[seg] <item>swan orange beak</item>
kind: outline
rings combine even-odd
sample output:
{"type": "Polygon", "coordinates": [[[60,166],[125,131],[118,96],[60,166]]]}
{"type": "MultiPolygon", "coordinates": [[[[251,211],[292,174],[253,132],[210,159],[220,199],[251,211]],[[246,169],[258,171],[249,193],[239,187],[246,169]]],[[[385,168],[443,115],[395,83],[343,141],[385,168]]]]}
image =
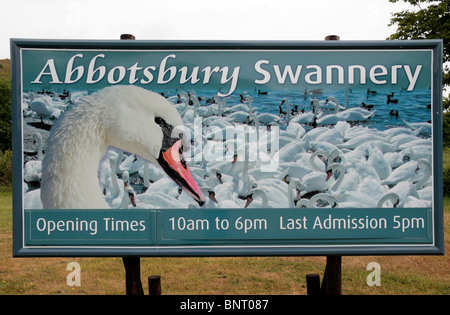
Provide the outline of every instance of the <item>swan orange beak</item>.
{"type": "Polygon", "coordinates": [[[332,175],[332,171],[331,170],[327,170],[326,173],[327,174],[326,181],[328,181],[332,175]]]}
{"type": "Polygon", "coordinates": [[[217,199],[215,197],[215,193],[212,191],[209,192],[209,197],[213,202],[218,203],[217,199]]]}
{"type": "Polygon", "coordinates": [[[161,151],[158,160],[158,162],[165,172],[182,188],[198,202],[201,207],[205,203],[206,202],[200,188],[193,178],[191,174],[185,161],[184,154],[181,144],[181,140],[179,140],[170,147],[165,151],[161,151]]]}
{"type": "Polygon", "coordinates": [[[129,198],[131,203],[135,208],[137,204],[136,205],[135,197],[133,193],[127,193],[129,194],[129,198]]]}
{"type": "Polygon", "coordinates": [[[253,198],[252,194],[250,195],[248,195],[246,199],[246,203],[244,208],[247,208],[253,200],[253,198]]]}

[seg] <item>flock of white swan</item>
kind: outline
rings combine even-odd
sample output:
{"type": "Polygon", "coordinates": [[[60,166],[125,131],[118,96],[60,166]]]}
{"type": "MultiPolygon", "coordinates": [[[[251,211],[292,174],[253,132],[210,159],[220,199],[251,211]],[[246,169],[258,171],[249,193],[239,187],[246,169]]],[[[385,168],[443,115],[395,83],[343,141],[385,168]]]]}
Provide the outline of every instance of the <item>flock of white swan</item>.
{"type": "MultiPolygon", "coordinates": [[[[109,121],[102,121],[97,124],[112,124],[111,129],[125,139],[117,144],[128,141],[129,147],[117,149],[109,142],[95,174],[99,191],[110,208],[133,208],[161,209],[170,208],[303,208],[326,207],[353,208],[408,207],[432,207],[432,139],[420,135],[430,130],[430,124],[410,124],[381,131],[353,123],[370,119],[376,112],[357,107],[342,106],[335,98],[329,97],[326,101],[312,100],[313,111],[291,115],[287,99],[281,104],[286,105],[286,115],[259,113],[251,97],[247,96],[238,104],[228,105],[225,100],[215,95],[207,105],[201,105],[196,94],[179,93],[162,101],[163,97],[155,99],[162,104],[153,106],[154,113],[138,113],[134,116],[121,112],[119,98],[128,99],[122,94],[135,92],[141,88],[117,87],[108,89],[101,95],[119,103],[117,107],[110,104],[98,107],[112,112],[109,121]],[[135,141],[161,146],[161,139],[145,131],[133,117],[166,115],[167,106],[175,108],[186,127],[193,131],[195,117],[202,117],[202,143],[191,141],[189,154],[211,145],[227,151],[248,153],[236,159],[215,160],[186,158],[188,169],[205,197],[205,204],[200,205],[155,163],[158,153],[152,153],[145,157],[140,147],[133,152],[135,141]],[[264,172],[260,159],[252,160],[249,156],[256,143],[244,143],[246,150],[238,150],[236,140],[220,138],[218,131],[231,126],[252,124],[249,129],[257,132],[256,145],[263,139],[270,139],[273,128],[254,128],[253,126],[280,126],[277,152],[267,151],[265,146],[258,152],[276,158],[276,167],[264,172]],[[144,192],[136,193],[131,177],[140,179],[145,187],[144,192]],[[333,111],[329,114],[322,110],[330,105],[333,111]],[[107,94],[121,93],[122,97],[107,94]]],[[[93,141],[79,139],[80,145],[74,139],[72,151],[70,141],[66,144],[71,163],[65,163],[57,175],[65,183],[52,186],[59,190],[57,198],[75,199],[72,205],[88,203],[97,188],[92,188],[83,177],[91,177],[82,170],[70,171],[66,168],[83,167],[89,163],[95,164],[88,147],[93,141]],[[85,149],[86,153],[77,153],[85,149]]],[[[77,108],[78,102],[69,96],[65,100],[57,96],[28,92],[23,95],[23,115],[44,119],[57,119],[70,107],[77,108]]],[[[28,189],[28,183],[41,181],[43,156],[53,154],[54,148],[48,148],[49,138],[44,141],[38,132],[33,136],[37,147],[37,157],[24,165],[24,209],[43,209],[41,189],[28,189]]],[[[74,122],[69,126],[65,126],[65,133],[70,134],[67,128],[93,128],[82,122],[74,122]]],[[[87,103],[101,100],[87,96],[87,103]]],[[[47,203],[45,207],[59,207],[56,203],[47,203]]],[[[136,105],[125,110],[141,111],[136,105]]],[[[79,100],[86,99],[86,95],[80,94],[79,100]]],[[[81,134],[89,136],[85,129],[81,134]]],[[[73,114],[71,120],[78,119],[73,114]]]]}

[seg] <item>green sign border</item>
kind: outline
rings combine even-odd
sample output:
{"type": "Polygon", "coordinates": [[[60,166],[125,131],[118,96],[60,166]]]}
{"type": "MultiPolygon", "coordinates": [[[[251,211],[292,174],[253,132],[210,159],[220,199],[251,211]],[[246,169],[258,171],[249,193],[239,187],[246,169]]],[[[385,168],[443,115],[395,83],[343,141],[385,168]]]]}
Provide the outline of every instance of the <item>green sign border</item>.
{"type": "MultiPolygon", "coordinates": [[[[433,127],[433,182],[434,192],[433,209],[426,212],[426,234],[412,234],[407,237],[356,239],[351,234],[355,231],[347,231],[336,239],[334,235],[322,234],[312,241],[304,242],[298,237],[285,237],[282,231],[270,231],[273,235],[266,240],[263,231],[247,230],[249,238],[244,240],[238,238],[243,229],[224,233],[217,231],[207,240],[205,234],[193,235],[187,241],[183,232],[167,230],[166,215],[179,216],[180,210],[144,211],[137,213],[137,224],[126,226],[131,229],[144,228],[138,223],[146,218],[151,222],[145,230],[149,234],[141,233],[139,237],[127,239],[129,234],[125,232],[108,236],[110,241],[89,239],[89,232],[84,233],[84,241],[77,240],[73,235],[67,235],[67,240],[47,238],[26,239],[26,235],[38,232],[45,235],[44,220],[40,221],[39,231],[33,231],[33,219],[40,215],[38,210],[23,211],[22,180],[22,170],[21,159],[14,159],[13,164],[13,253],[14,257],[57,256],[263,256],[337,255],[444,254],[442,151],[442,40],[386,41],[323,41],[312,42],[290,41],[103,41],[83,41],[11,39],[13,156],[22,156],[21,83],[21,53],[21,48],[49,49],[65,49],[178,50],[200,49],[209,50],[290,50],[294,49],[309,50],[351,50],[428,49],[432,51],[433,59],[432,115],[433,127]]],[[[237,217],[241,217],[243,227],[247,224],[262,224],[255,215],[255,211],[238,212],[237,217]]],[[[266,213],[268,222],[279,220],[279,215],[265,209],[258,209],[259,213],[266,213]]],[[[202,219],[206,215],[205,210],[190,212],[193,221],[202,219]]],[[[95,220],[95,214],[80,210],[78,221],[82,220],[81,214],[88,215],[85,219],[95,220]]],[[[222,210],[207,215],[210,216],[229,215],[231,210],[222,210]]],[[[414,218],[414,213],[424,209],[407,209],[411,212],[403,217],[414,218]]],[[[340,212],[333,210],[319,210],[324,216],[340,212]]],[[[44,210],[40,214],[45,212],[60,215],[62,211],[44,210]]],[[[291,209],[277,209],[283,214],[291,214],[291,209]]],[[[97,219],[106,222],[100,214],[97,219]]],[[[303,212],[295,210],[300,217],[303,212]]],[[[235,223],[237,218],[233,216],[234,220],[227,218],[235,223]]],[[[122,229],[126,223],[120,222],[122,229]]],[[[59,230],[63,230],[63,222],[59,230]]],[[[189,213],[184,210],[182,214],[189,213]]],[[[119,220],[120,216],[114,218],[119,220]]]]}

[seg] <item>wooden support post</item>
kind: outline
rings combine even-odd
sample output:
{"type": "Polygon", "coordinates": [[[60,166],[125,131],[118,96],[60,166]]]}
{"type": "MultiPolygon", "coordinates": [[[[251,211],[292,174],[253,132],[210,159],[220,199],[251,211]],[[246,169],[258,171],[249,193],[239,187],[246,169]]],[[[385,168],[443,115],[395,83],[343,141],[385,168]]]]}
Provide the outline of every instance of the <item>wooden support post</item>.
{"type": "Polygon", "coordinates": [[[144,294],[142,285],[140,277],[140,257],[122,257],[126,273],[126,295],[142,295],[144,294]]]}
{"type": "Polygon", "coordinates": [[[340,40],[340,37],[337,35],[329,35],[325,37],[325,40],[340,40]]]}
{"type": "Polygon", "coordinates": [[[148,277],[149,293],[149,295],[161,295],[161,277],[157,275],[153,275],[148,277]]]}
{"type": "MultiPolygon", "coordinates": [[[[322,284],[321,291],[323,295],[342,295],[341,272],[341,268],[342,256],[327,256],[327,260],[326,267],[322,284]]],[[[325,40],[340,40],[340,37],[337,35],[329,35],[325,37],[325,40]]]]}
{"type": "MultiPolygon", "coordinates": [[[[126,275],[126,295],[142,295],[144,294],[142,285],[140,277],[140,257],[129,256],[131,257],[122,257],[125,269],[126,275]]],[[[134,40],[135,36],[131,34],[122,34],[120,37],[121,40],[134,40]]]]}
{"type": "Polygon", "coordinates": [[[322,295],[342,295],[341,272],[341,268],[342,256],[327,256],[326,268],[325,270],[324,277],[322,283],[321,291],[322,295]]]}
{"type": "Polygon", "coordinates": [[[121,34],[120,39],[123,40],[135,40],[135,36],[131,34],[121,34]]]}
{"type": "Polygon", "coordinates": [[[307,276],[306,274],[307,291],[307,295],[314,296],[320,295],[320,275],[318,274],[308,274],[307,276]]]}

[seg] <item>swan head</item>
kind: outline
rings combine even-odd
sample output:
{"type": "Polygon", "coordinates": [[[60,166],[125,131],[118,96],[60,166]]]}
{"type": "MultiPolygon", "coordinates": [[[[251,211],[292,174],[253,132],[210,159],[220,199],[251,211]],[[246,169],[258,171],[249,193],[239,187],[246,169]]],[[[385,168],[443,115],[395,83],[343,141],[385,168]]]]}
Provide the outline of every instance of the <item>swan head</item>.
{"type": "Polygon", "coordinates": [[[33,143],[37,145],[42,145],[42,137],[40,133],[34,133],[32,137],[33,139],[33,143]]]}
{"type": "Polygon", "coordinates": [[[246,203],[244,207],[245,208],[247,208],[256,197],[260,197],[263,201],[263,207],[267,207],[267,205],[268,201],[266,193],[262,190],[258,188],[254,188],[250,189],[245,199],[246,199],[246,203]]]}
{"type": "Polygon", "coordinates": [[[98,92],[97,96],[104,104],[105,115],[103,125],[107,144],[135,154],[148,161],[160,165],[169,176],[201,205],[205,202],[202,192],[190,173],[184,157],[184,151],[189,150],[190,142],[185,133],[183,122],[176,108],[161,95],[135,86],[112,86],[98,92]]]}
{"type": "Polygon", "coordinates": [[[215,168],[211,170],[214,174],[215,172],[215,176],[221,185],[222,183],[223,185],[222,175],[221,171],[219,170],[221,169],[215,168]]]}
{"type": "Polygon", "coordinates": [[[137,203],[136,205],[135,194],[134,189],[130,186],[126,186],[125,189],[124,194],[126,194],[127,195],[123,198],[129,198],[130,203],[134,206],[132,207],[136,207],[137,203]]]}
{"type": "Polygon", "coordinates": [[[397,208],[400,202],[400,198],[397,193],[392,192],[385,194],[379,201],[377,207],[381,209],[386,201],[390,201],[392,203],[392,207],[395,208],[397,208]]]}
{"type": "Polygon", "coordinates": [[[124,183],[124,184],[126,188],[129,184],[129,173],[128,171],[124,171],[123,176],[122,174],[122,179],[124,183]]]}
{"type": "Polygon", "coordinates": [[[208,195],[209,199],[210,199],[215,203],[217,204],[218,202],[215,196],[215,193],[213,189],[209,186],[205,186],[201,187],[202,192],[203,192],[208,195]]]}

